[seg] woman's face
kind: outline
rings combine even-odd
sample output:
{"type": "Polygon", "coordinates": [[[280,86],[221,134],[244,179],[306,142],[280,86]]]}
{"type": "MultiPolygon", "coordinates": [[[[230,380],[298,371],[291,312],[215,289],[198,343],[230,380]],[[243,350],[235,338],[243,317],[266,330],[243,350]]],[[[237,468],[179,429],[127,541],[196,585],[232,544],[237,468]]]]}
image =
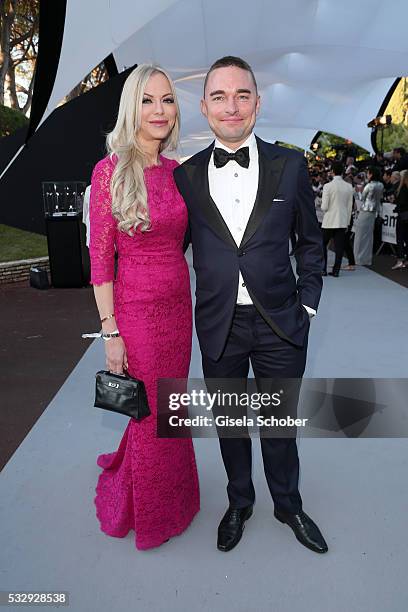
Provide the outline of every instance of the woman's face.
{"type": "Polygon", "coordinates": [[[175,102],[168,79],[161,73],[155,73],[149,78],[143,95],[141,125],[137,134],[138,139],[143,145],[143,142],[150,143],[153,141],[162,141],[167,138],[174,126],[176,119],[177,111],[175,102]]]}

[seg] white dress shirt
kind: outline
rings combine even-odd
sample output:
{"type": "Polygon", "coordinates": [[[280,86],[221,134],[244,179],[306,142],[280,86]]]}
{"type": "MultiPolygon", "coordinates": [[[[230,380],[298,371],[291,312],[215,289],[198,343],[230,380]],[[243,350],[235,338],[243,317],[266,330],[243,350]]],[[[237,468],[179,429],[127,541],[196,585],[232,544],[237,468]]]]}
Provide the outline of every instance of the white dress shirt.
{"type": "MultiPolygon", "coordinates": [[[[215,167],[213,155],[211,155],[208,168],[209,188],[211,196],[218,208],[238,247],[239,246],[255,202],[258,185],[259,166],[258,161],[258,151],[255,137],[253,132],[239,148],[248,146],[250,160],[248,168],[241,167],[236,161],[230,161],[220,169],[215,167]]],[[[237,304],[253,304],[246,288],[241,272],[239,272],[239,281],[237,299],[237,304]]],[[[230,152],[235,152],[215,139],[215,146],[230,152]]]]}
{"type": "MultiPolygon", "coordinates": [[[[258,186],[259,173],[258,150],[254,133],[253,132],[239,148],[249,147],[249,168],[241,167],[234,159],[220,168],[216,168],[212,154],[208,166],[208,174],[210,195],[220,212],[238,247],[239,246],[255,203],[258,186]]],[[[244,305],[253,303],[246,288],[241,272],[239,272],[237,299],[237,304],[244,305]]],[[[230,152],[235,152],[216,139],[214,147],[218,147],[230,152]]],[[[305,306],[310,315],[316,314],[315,310],[305,306]]]]}

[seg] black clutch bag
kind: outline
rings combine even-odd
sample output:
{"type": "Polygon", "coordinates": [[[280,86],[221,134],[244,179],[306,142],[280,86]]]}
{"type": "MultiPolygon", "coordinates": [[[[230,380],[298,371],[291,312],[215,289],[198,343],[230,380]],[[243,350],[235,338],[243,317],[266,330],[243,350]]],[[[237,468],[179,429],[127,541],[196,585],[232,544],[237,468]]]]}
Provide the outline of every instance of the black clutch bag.
{"type": "Polygon", "coordinates": [[[146,391],[143,381],[134,378],[126,374],[115,374],[104,370],[96,372],[96,378],[95,401],[94,406],[122,414],[140,420],[151,414],[148,403],[146,391]]]}

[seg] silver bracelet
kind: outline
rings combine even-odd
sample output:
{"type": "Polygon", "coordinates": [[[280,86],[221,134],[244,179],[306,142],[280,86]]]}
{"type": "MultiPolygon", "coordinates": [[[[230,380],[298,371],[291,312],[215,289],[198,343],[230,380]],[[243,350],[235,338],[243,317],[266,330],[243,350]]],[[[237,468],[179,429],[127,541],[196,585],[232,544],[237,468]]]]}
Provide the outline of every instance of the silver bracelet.
{"type": "Polygon", "coordinates": [[[108,333],[104,332],[101,333],[101,337],[105,340],[103,341],[108,341],[116,337],[120,337],[120,333],[117,329],[112,332],[108,333]]]}
{"type": "Polygon", "coordinates": [[[101,332],[97,333],[84,333],[82,334],[82,338],[95,338],[100,337],[107,341],[115,337],[120,337],[120,333],[118,329],[116,329],[112,332],[108,333],[109,332],[103,332],[101,329],[101,332]]]}

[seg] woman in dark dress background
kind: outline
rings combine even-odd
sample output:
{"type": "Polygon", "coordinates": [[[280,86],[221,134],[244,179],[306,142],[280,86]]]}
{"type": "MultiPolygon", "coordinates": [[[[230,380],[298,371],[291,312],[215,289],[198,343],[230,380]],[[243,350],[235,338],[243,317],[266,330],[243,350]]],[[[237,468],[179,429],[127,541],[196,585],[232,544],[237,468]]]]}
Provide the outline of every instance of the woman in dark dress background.
{"type": "Polygon", "coordinates": [[[399,269],[408,267],[408,170],[402,170],[400,183],[397,189],[395,199],[396,205],[394,212],[398,213],[396,228],[397,248],[397,254],[398,260],[392,269],[399,269]]]}

